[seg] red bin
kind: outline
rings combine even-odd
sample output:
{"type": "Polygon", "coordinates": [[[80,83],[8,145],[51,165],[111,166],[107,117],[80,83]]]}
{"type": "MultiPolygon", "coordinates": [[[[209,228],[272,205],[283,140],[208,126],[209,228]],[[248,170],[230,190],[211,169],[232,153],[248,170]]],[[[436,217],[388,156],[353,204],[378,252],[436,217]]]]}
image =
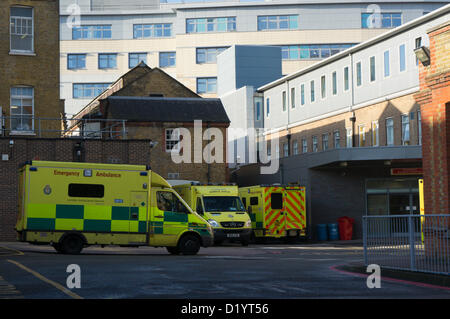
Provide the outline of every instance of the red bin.
{"type": "Polygon", "coordinates": [[[347,216],[345,216],[338,219],[339,229],[340,240],[352,240],[354,219],[347,216]]]}

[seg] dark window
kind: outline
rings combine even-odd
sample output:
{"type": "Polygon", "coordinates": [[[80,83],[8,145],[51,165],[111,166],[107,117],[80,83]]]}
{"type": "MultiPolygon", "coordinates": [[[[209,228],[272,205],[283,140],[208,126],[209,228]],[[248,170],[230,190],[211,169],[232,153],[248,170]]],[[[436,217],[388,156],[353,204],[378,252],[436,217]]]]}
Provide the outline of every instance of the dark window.
{"type": "Polygon", "coordinates": [[[244,198],[243,196],[242,200],[244,207],[247,207],[246,200],[245,196],[244,198]]]}
{"type": "Polygon", "coordinates": [[[283,205],[282,193],[272,193],[271,196],[271,208],[274,209],[282,209],[283,205]]]}
{"type": "Polygon", "coordinates": [[[201,198],[197,198],[196,208],[196,212],[202,215],[203,215],[203,208],[201,198]]]}
{"type": "Polygon", "coordinates": [[[250,205],[258,205],[258,197],[251,197],[250,200],[250,205]]]}
{"type": "Polygon", "coordinates": [[[104,185],[88,184],[69,184],[68,195],[71,197],[82,197],[103,198],[104,196],[104,185]]]}

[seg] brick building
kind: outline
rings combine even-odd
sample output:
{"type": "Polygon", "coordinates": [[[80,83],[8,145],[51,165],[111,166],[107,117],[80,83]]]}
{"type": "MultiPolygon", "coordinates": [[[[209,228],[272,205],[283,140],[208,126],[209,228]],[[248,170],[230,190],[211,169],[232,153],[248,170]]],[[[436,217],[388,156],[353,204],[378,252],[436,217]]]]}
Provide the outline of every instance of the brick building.
{"type": "Polygon", "coordinates": [[[427,30],[430,41],[429,50],[429,63],[421,63],[419,71],[420,77],[420,91],[414,96],[421,107],[423,139],[429,142],[423,144],[424,195],[424,206],[426,214],[446,214],[450,212],[449,189],[449,167],[450,155],[449,151],[450,135],[450,54],[449,46],[450,42],[450,21],[449,20],[427,30]]]}
{"type": "MultiPolygon", "coordinates": [[[[369,215],[419,214],[418,179],[422,177],[422,153],[435,158],[424,165],[423,169],[447,156],[440,145],[445,145],[446,139],[441,136],[445,126],[439,119],[445,117],[444,107],[448,100],[448,34],[439,27],[450,20],[450,4],[324,60],[260,87],[258,93],[263,94],[264,106],[263,112],[265,133],[263,137],[268,143],[264,150],[272,159],[279,158],[279,169],[275,174],[263,175],[259,173],[259,165],[242,166],[231,177],[241,185],[299,182],[307,187],[308,222],[309,235],[314,237],[315,225],[335,222],[339,217],[348,216],[355,218],[355,238],[362,238],[362,216],[369,215]],[[419,71],[423,73],[423,67],[415,54],[415,48],[430,47],[435,64],[427,68],[419,81],[419,71]],[[440,114],[435,116],[433,125],[422,123],[422,117],[427,116],[428,124],[430,111],[440,114]],[[435,135],[424,132],[431,127],[435,135]],[[436,28],[440,31],[427,33],[436,28]],[[435,98],[431,105],[431,95],[435,98]]],[[[448,169],[443,165],[441,174],[434,174],[442,179],[434,185],[434,192],[442,191],[446,194],[448,169]]]]}
{"type": "Polygon", "coordinates": [[[167,179],[178,179],[220,183],[226,182],[228,178],[226,160],[226,131],[230,122],[222,104],[219,99],[203,99],[159,68],[149,68],[145,63],[141,63],[118,79],[77,114],[72,122],[71,133],[76,132],[86,137],[110,139],[144,139],[151,140],[151,155],[148,160],[153,170],[167,179]],[[191,162],[175,163],[172,159],[172,147],[188,136],[179,135],[180,128],[186,128],[190,134],[191,144],[191,162]],[[210,143],[218,142],[220,150],[214,150],[224,155],[216,161],[209,162],[203,155],[204,148],[210,143]],[[220,136],[215,136],[210,140],[202,138],[208,129],[216,129],[220,130],[220,136]],[[197,119],[201,121],[200,143],[196,137],[194,124],[197,119]],[[194,148],[201,144],[201,160],[194,161],[194,148]]]}
{"type": "Polygon", "coordinates": [[[34,1],[30,0],[5,0],[0,2],[0,63],[2,70],[0,74],[0,110],[4,120],[1,133],[8,136],[49,137],[58,136],[61,125],[59,120],[63,112],[63,104],[60,100],[59,78],[60,74],[59,61],[59,5],[57,0],[34,1]],[[50,132],[54,130],[59,132],[50,132]]]}

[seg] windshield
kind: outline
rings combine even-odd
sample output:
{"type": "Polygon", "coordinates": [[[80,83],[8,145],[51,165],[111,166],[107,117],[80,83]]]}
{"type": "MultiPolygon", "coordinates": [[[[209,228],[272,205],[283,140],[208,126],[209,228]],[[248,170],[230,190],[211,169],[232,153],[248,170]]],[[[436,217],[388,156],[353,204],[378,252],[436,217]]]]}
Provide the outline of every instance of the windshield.
{"type": "Polygon", "coordinates": [[[220,212],[241,211],[246,211],[239,197],[235,196],[206,196],[202,198],[204,203],[205,212],[220,212]]]}

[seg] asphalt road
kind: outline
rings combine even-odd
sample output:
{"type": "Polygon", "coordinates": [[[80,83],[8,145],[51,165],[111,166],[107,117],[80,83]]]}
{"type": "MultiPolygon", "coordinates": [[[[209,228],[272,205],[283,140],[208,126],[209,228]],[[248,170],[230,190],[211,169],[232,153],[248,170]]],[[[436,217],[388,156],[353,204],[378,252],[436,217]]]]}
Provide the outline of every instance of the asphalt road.
{"type": "Polygon", "coordinates": [[[51,246],[35,246],[24,243],[0,243],[0,293],[0,298],[51,299],[86,299],[161,298],[243,299],[335,298],[446,298],[450,298],[450,288],[412,284],[408,282],[384,280],[381,273],[381,288],[369,289],[366,284],[366,276],[347,273],[339,270],[338,264],[362,263],[363,253],[361,246],[334,246],[329,244],[273,245],[253,245],[242,247],[238,245],[204,248],[195,256],[173,256],[168,254],[165,249],[148,247],[132,248],[108,247],[91,247],[84,249],[81,255],[74,256],[57,254],[51,246]],[[67,271],[67,267],[72,264],[78,265],[80,270],[80,288],[68,289],[67,280],[72,273],[67,271]]]}

